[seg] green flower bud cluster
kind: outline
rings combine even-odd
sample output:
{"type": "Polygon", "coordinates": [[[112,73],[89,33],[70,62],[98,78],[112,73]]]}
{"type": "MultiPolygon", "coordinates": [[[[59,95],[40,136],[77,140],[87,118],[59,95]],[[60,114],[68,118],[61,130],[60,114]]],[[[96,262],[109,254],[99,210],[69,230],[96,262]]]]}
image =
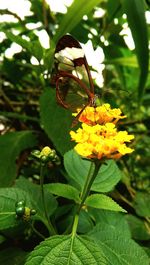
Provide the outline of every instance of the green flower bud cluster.
{"type": "Polygon", "coordinates": [[[41,151],[37,150],[32,151],[32,156],[36,157],[38,159],[44,164],[48,163],[49,161],[53,162],[57,165],[60,165],[60,160],[55,150],[50,148],[51,147],[45,146],[41,151]]]}
{"type": "Polygon", "coordinates": [[[28,222],[30,220],[31,216],[36,214],[36,210],[32,209],[29,209],[31,208],[25,206],[25,202],[24,201],[20,201],[16,203],[16,217],[22,218],[23,220],[28,222]]]}

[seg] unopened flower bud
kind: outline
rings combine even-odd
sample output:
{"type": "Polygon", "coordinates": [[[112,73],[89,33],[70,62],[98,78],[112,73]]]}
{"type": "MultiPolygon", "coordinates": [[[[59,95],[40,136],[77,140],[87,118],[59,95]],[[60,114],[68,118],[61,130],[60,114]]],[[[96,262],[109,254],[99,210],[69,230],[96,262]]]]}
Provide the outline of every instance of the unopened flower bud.
{"type": "Polygon", "coordinates": [[[52,151],[52,149],[50,147],[46,146],[45,146],[40,153],[41,156],[46,156],[46,157],[50,155],[52,151]]]}
{"type": "Polygon", "coordinates": [[[43,163],[45,163],[49,160],[48,157],[49,156],[42,155],[40,158],[43,163]]]}
{"type": "Polygon", "coordinates": [[[51,149],[50,157],[53,158],[55,157],[56,153],[57,152],[53,149],[52,151],[51,149]]]}
{"type": "Polygon", "coordinates": [[[31,155],[37,158],[40,158],[40,151],[38,150],[33,150],[31,153],[31,155]]]}

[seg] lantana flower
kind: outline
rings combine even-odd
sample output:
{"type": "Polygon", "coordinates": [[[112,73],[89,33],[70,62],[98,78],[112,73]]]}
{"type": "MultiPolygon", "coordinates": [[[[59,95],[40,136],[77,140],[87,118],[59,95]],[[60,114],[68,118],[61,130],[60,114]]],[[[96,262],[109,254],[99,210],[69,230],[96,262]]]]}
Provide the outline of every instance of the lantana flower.
{"type": "Polygon", "coordinates": [[[79,118],[79,121],[90,125],[100,124],[104,124],[108,122],[112,122],[116,124],[117,123],[119,119],[123,119],[127,117],[123,115],[120,109],[118,108],[111,109],[110,103],[109,105],[108,103],[97,107],[93,107],[87,106],[81,114],[79,118]]]}
{"type": "Polygon", "coordinates": [[[111,109],[110,104],[105,104],[96,108],[87,106],[81,114],[78,121],[82,122],[81,127],[76,132],[72,131],[70,133],[72,140],[77,143],[75,147],[76,152],[82,156],[88,158],[98,159],[107,158],[111,158],[116,159],[126,154],[132,153],[134,149],[127,147],[126,143],[134,139],[134,136],[127,133],[127,131],[118,131],[116,127],[117,120],[127,117],[123,116],[120,109],[111,109]]]}

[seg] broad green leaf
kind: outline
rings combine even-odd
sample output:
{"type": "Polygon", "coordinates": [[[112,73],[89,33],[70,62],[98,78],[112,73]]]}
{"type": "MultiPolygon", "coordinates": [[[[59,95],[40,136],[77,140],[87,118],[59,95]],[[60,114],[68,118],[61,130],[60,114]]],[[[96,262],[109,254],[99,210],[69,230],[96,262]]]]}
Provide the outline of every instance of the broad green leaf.
{"type": "Polygon", "coordinates": [[[102,166],[99,171],[97,176],[92,186],[92,190],[98,192],[106,192],[111,191],[120,180],[122,176],[122,174],[117,165],[115,161],[113,160],[108,160],[107,159],[106,164],[102,165],[102,166]]]}
{"type": "Polygon", "coordinates": [[[6,228],[17,226],[20,222],[19,223],[19,219],[16,218],[16,206],[16,202],[23,201],[25,201],[26,204],[29,208],[32,207],[32,204],[29,197],[28,193],[18,188],[1,188],[0,191],[0,230],[8,229],[6,228]]]}
{"type": "Polygon", "coordinates": [[[88,265],[106,265],[107,263],[103,256],[103,254],[99,247],[91,240],[88,239],[90,238],[84,238],[77,236],[74,237],[70,236],[53,236],[55,237],[48,238],[32,251],[27,260],[25,264],[26,265],[49,265],[47,264],[56,265],[60,264],[63,265],[83,265],[81,264],[88,265]]]}
{"type": "Polygon", "coordinates": [[[150,217],[150,194],[145,192],[137,192],[134,200],[134,206],[136,213],[140,216],[146,217],[150,217]]]}
{"type": "Polygon", "coordinates": [[[148,247],[143,247],[144,251],[146,252],[150,259],[150,248],[148,247]]]}
{"type": "MultiPolygon", "coordinates": [[[[35,217],[37,219],[39,218],[43,220],[45,219],[45,215],[42,198],[40,185],[34,184],[26,179],[22,177],[20,177],[16,182],[16,187],[17,187],[28,193],[32,202],[32,207],[37,211],[37,215],[36,213],[35,217]]],[[[57,202],[55,198],[45,189],[44,191],[45,199],[46,206],[49,217],[50,216],[53,214],[57,207],[57,202]]]]}
{"type": "Polygon", "coordinates": [[[140,219],[133,215],[127,215],[126,218],[129,224],[132,235],[133,238],[137,240],[149,240],[150,238],[150,234],[148,230],[148,227],[144,221],[140,219]]]}
{"type": "Polygon", "coordinates": [[[62,154],[71,149],[72,145],[71,140],[69,133],[71,129],[71,122],[72,124],[71,117],[71,113],[67,110],[62,107],[58,106],[56,102],[56,98],[55,93],[51,88],[45,90],[41,97],[40,102],[40,108],[41,122],[44,129],[53,143],[57,150],[62,154]]]}
{"type": "Polygon", "coordinates": [[[16,160],[18,157],[21,151],[25,150],[23,149],[31,148],[36,145],[37,142],[35,137],[31,131],[21,131],[19,132],[11,132],[4,135],[0,136],[0,173],[0,179],[1,187],[4,187],[12,185],[12,184],[15,179],[17,175],[17,171],[16,160]]]}
{"type": "Polygon", "coordinates": [[[138,91],[139,99],[141,99],[142,95],[143,95],[148,73],[149,57],[148,40],[148,36],[146,20],[145,15],[145,5],[144,0],[123,0],[123,5],[124,11],[127,15],[127,18],[129,26],[131,30],[135,45],[135,49],[137,57],[138,62],[140,67],[140,77],[138,87],[138,91]]]}
{"type": "Polygon", "coordinates": [[[70,185],[61,183],[53,183],[49,184],[45,184],[44,186],[46,189],[46,190],[55,195],[66,198],[72,200],[77,201],[75,202],[80,202],[79,195],[79,191],[75,188],[70,185]]]}
{"type": "Polygon", "coordinates": [[[68,8],[68,12],[67,13],[61,22],[61,23],[58,29],[54,38],[54,42],[56,43],[61,36],[67,33],[68,33],[79,23],[83,16],[89,14],[92,9],[96,6],[102,2],[102,0],[90,0],[92,1],[82,0],[83,1],[74,0],[73,4],[68,8]]]}
{"type": "Polygon", "coordinates": [[[28,254],[28,253],[24,251],[19,248],[7,248],[5,249],[0,251],[0,264],[15,265],[23,265],[28,254]]]}
{"type": "Polygon", "coordinates": [[[87,235],[91,236],[103,251],[107,260],[107,264],[110,265],[141,265],[148,265],[149,263],[149,259],[148,257],[142,248],[136,244],[133,240],[127,237],[126,238],[126,234],[123,230],[121,231],[118,230],[116,226],[115,230],[114,227],[110,224],[104,223],[100,223],[87,235]]]}
{"type": "MultiPolygon", "coordinates": [[[[75,184],[76,182],[78,186],[81,190],[83,187],[90,168],[91,162],[87,160],[82,158],[73,150],[71,150],[64,155],[64,162],[65,168],[70,178],[74,180],[75,184]]],[[[121,178],[121,173],[116,164],[114,160],[110,160],[105,163],[107,164],[102,165],[94,182],[91,189],[94,191],[101,192],[107,192],[113,189],[114,186],[118,183],[121,178]]]]}
{"type": "Polygon", "coordinates": [[[104,209],[108,210],[117,211],[126,212],[126,210],[125,210],[120,206],[111,198],[105,195],[101,194],[94,194],[87,197],[87,198],[85,202],[85,203],[87,206],[96,208],[100,209],[104,209]]]}
{"type": "Polygon", "coordinates": [[[69,176],[69,178],[73,179],[76,184],[77,184],[80,189],[81,190],[84,185],[86,178],[88,174],[90,168],[91,162],[85,159],[83,159],[73,150],[68,151],[70,152],[65,153],[64,158],[64,165],[67,172],[69,176]]]}
{"type": "Polygon", "coordinates": [[[102,224],[106,224],[110,226],[114,231],[117,230],[120,235],[122,235],[124,234],[126,238],[131,238],[131,234],[128,223],[127,222],[125,218],[128,215],[125,215],[121,213],[113,211],[108,210],[104,210],[93,208],[89,208],[91,209],[88,209],[90,215],[96,224],[100,223],[100,225],[102,224]]]}

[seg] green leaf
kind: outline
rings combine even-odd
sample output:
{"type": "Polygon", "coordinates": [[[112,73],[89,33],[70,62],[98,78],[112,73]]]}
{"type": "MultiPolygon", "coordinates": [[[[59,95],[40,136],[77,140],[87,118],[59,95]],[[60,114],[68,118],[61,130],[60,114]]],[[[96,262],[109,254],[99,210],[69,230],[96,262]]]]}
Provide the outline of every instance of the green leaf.
{"type": "Polygon", "coordinates": [[[107,263],[103,256],[103,254],[98,246],[92,242],[93,241],[87,238],[83,238],[78,236],[73,237],[71,236],[53,236],[55,237],[48,238],[37,247],[36,247],[34,251],[32,251],[27,260],[25,264],[26,265],[49,265],[47,264],[56,265],[60,264],[63,265],[83,265],[81,264],[90,265],[106,265],[107,263]]]}
{"type": "Polygon", "coordinates": [[[133,238],[137,240],[149,240],[150,238],[150,234],[148,230],[148,228],[145,223],[145,222],[135,216],[131,215],[127,215],[126,218],[129,224],[132,235],[132,239],[133,238]]]}
{"type": "Polygon", "coordinates": [[[148,247],[143,247],[144,250],[149,257],[150,259],[150,248],[148,247]]]}
{"type": "Polygon", "coordinates": [[[50,184],[45,184],[44,187],[46,187],[46,190],[55,195],[66,198],[72,200],[74,200],[76,202],[80,202],[79,195],[79,191],[75,188],[70,185],[66,184],[58,183],[52,183],[50,184]]]}
{"type": "Polygon", "coordinates": [[[49,49],[45,50],[43,59],[44,63],[44,65],[45,69],[49,69],[50,72],[54,62],[53,60],[55,49],[55,45],[53,44],[53,40],[52,42],[52,46],[54,46],[49,49]]]}
{"type": "Polygon", "coordinates": [[[138,64],[136,56],[132,56],[128,57],[120,57],[115,59],[111,59],[104,62],[107,64],[113,64],[125,66],[136,68],[138,68],[138,64]]]}
{"type": "Polygon", "coordinates": [[[69,178],[73,179],[80,189],[81,191],[83,187],[87,176],[90,168],[91,162],[87,160],[81,158],[74,150],[70,150],[69,152],[65,153],[64,158],[64,165],[67,172],[69,176],[69,178]]]}
{"type": "Polygon", "coordinates": [[[129,26],[131,30],[135,45],[135,49],[137,57],[138,62],[140,67],[140,77],[138,87],[138,94],[140,100],[144,92],[144,89],[146,82],[148,74],[149,56],[148,41],[148,37],[147,26],[145,16],[145,4],[143,0],[123,0],[123,5],[124,11],[127,15],[127,18],[129,26]]]}
{"type": "MultiPolygon", "coordinates": [[[[45,218],[45,213],[42,200],[41,189],[39,185],[34,184],[26,179],[22,177],[20,177],[16,182],[16,187],[18,187],[29,194],[30,198],[30,199],[32,202],[32,208],[34,208],[37,212],[37,213],[34,217],[34,218],[42,220],[46,219],[45,218]]],[[[47,211],[50,217],[53,214],[57,207],[57,202],[55,198],[45,189],[44,192],[47,211]]]]}
{"type": "Polygon", "coordinates": [[[101,167],[94,182],[92,186],[92,190],[98,192],[107,192],[111,191],[120,180],[122,176],[122,174],[117,165],[115,161],[113,160],[107,160],[105,164],[101,167]]]}
{"type": "Polygon", "coordinates": [[[19,36],[14,34],[11,32],[5,31],[5,33],[8,39],[9,39],[13,42],[17,43],[19,45],[23,48],[29,51],[31,50],[31,42],[26,40],[19,36]]]}
{"type": "Polygon", "coordinates": [[[0,264],[15,265],[23,265],[28,254],[28,253],[18,248],[7,248],[5,249],[0,251],[0,264]]]}
{"type": "Polygon", "coordinates": [[[114,0],[116,1],[112,0],[108,0],[110,1],[107,1],[107,11],[108,15],[109,23],[112,22],[113,18],[114,20],[114,17],[118,16],[118,12],[120,11],[120,6],[121,8],[120,4],[120,0],[114,0]]]}
{"type": "Polygon", "coordinates": [[[140,216],[146,217],[150,217],[150,194],[145,192],[137,192],[134,200],[134,206],[136,213],[140,216]]]}
{"type": "Polygon", "coordinates": [[[94,194],[87,197],[87,198],[85,202],[85,203],[87,206],[96,208],[101,209],[105,209],[109,210],[116,211],[126,212],[126,210],[125,210],[114,201],[113,200],[113,199],[105,195],[101,194],[94,194]]]}
{"type": "Polygon", "coordinates": [[[31,148],[36,145],[37,142],[35,137],[31,131],[22,131],[18,132],[11,132],[4,135],[0,136],[0,145],[1,149],[0,156],[0,170],[1,174],[0,175],[0,179],[1,187],[11,186],[17,175],[16,159],[17,159],[21,151],[25,150],[23,149],[31,148]]]}
{"type": "Polygon", "coordinates": [[[6,35],[11,41],[16,43],[22,47],[22,48],[27,50],[30,54],[34,56],[40,61],[42,59],[43,55],[43,48],[38,40],[32,41],[33,42],[29,41],[28,41],[17,35],[15,35],[11,32],[6,31],[5,33],[6,35]]]}
{"type": "Polygon", "coordinates": [[[39,40],[35,40],[31,42],[31,50],[30,48],[31,55],[32,55],[37,58],[38,62],[39,61],[43,58],[43,48],[40,43],[39,40]]]}
{"type": "Polygon", "coordinates": [[[23,201],[25,201],[25,203],[29,208],[32,207],[32,204],[29,197],[28,193],[18,188],[1,188],[0,191],[0,199],[1,205],[0,210],[0,230],[2,230],[7,229],[7,228],[16,226],[19,224],[19,220],[16,217],[16,211],[15,213],[16,207],[16,202],[23,201]]]}
{"type": "Polygon", "coordinates": [[[125,218],[128,215],[125,215],[121,213],[108,210],[104,210],[93,208],[89,208],[88,210],[90,215],[96,224],[100,223],[100,225],[105,225],[105,223],[108,227],[108,224],[113,231],[117,230],[118,232],[122,237],[124,234],[126,238],[131,238],[131,234],[128,223],[127,222],[125,218]]]}
{"type": "Polygon", "coordinates": [[[61,154],[63,154],[70,149],[71,149],[72,145],[70,137],[69,132],[71,129],[71,122],[72,124],[71,117],[71,113],[67,110],[61,107],[56,103],[56,99],[55,92],[50,88],[45,90],[41,97],[40,102],[40,112],[42,125],[45,131],[46,132],[56,148],[61,154]]]}
{"type": "Polygon", "coordinates": [[[67,33],[68,33],[81,21],[83,16],[89,14],[92,9],[96,6],[102,2],[102,0],[91,0],[93,1],[81,0],[83,1],[74,0],[73,4],[68,8],[68,12],[65,15],[58,29],[54,38],[54,42],[56,43],[61,36],[67,33]]]}
{"type": "MultiPolygon", "coordinates": [[[[83,187],[90,168],[91,162],[85,159],[84,159],[80,156],[73,150],[71,150],[64,155],[64,165],[67,172],[70,178],[74,180],[74,181],[80,189],[80,191],[83,187]]],[[[116,164],[114,160],[110,160],[105,163],[107,164],[102,165],[92,186],[91,190],[98,192],[107,192],[113,189],[114,186],[118,183],[121,178],[121,173],[116,164]]]]}
{"type": "Polygon", "coordinates": [[[100,223],[87,235],[91,236],[103,251],[105,256],[107,260],[107,265],[137,265],[148,265],[149,263],[149,259],[148,257],[142,248],[136,244],[133,240],[127,237],[126,238],[126,233],[122,230],[120,231],[109,224],[105,223],[100,223]]]}

